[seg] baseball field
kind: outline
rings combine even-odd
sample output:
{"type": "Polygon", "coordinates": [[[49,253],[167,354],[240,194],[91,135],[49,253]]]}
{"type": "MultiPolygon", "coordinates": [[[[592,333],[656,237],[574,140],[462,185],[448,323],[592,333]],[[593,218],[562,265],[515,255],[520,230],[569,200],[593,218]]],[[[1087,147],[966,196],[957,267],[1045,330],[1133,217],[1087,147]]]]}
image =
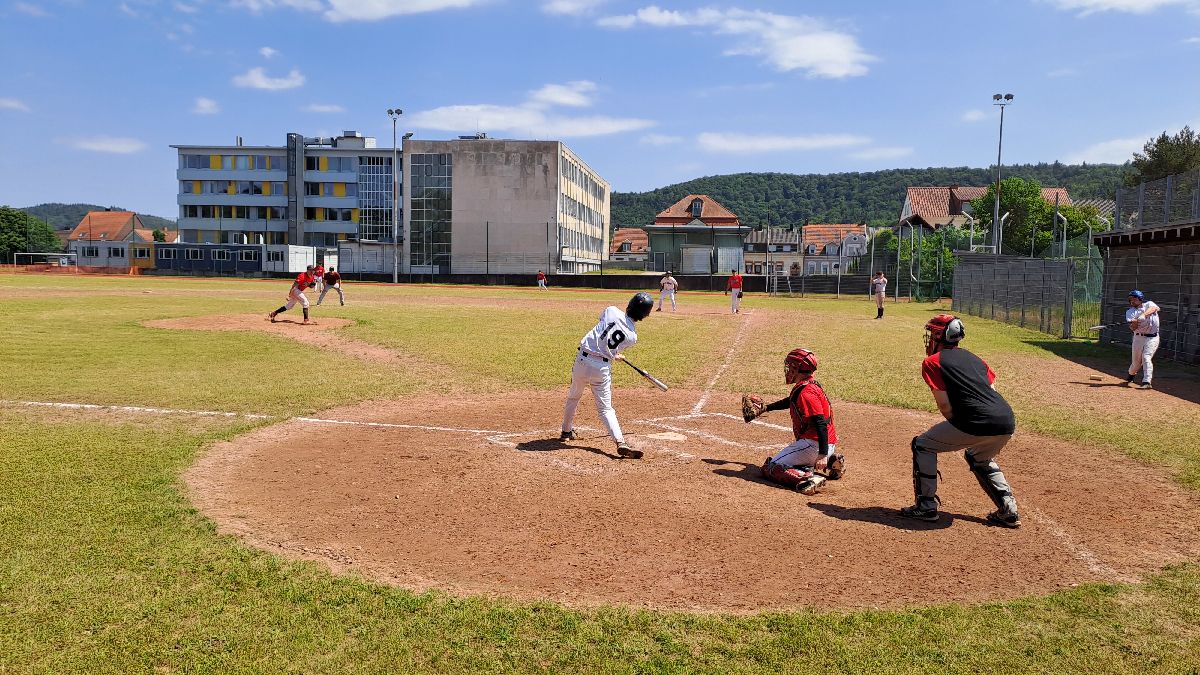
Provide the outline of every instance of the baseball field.
{"type": "Polygon", "coordinates": [[[579,440],[556,442],[575,349],[605,305],[625,306],[629,292],[345,283],[346,307],[330,295],[303,326],[298,307],[268,322],[286,293],[288,281],[0,274],[0,672],[1196,672],[1200,664],[1200,380],[1196,369],[1159,362],[1152,392],[1124,388],[1125,352],[968,317],[964,346],[988,361],[1018,418],[1018,432],[999,459],[1021,505],[1024,527],[1011,531],[986,524],[990,504],[959,455],[941,456],[942,519],[935,524],[901,519],[895,510],[912,502],[910,438],[941,418],[920,375],[923,324],[946,305],[891,303],[882,322],[867,299],[771,298],[748,294],[736,316],[721,293],[679,293],[679,312],[654,312],[642,324],[627,358],[672,386],[662,393],[624,365],[614,369],[614,407],[641,461],[618,458],[587,395],[577,420],[579,440]],[[792,437],[786,412],[742,422],[740,394],[784,395],[783,355],[803,345],[821,358],[816,376],[832,399],[847,474],[810,497],[761,481],[757,466],[792,437]]]}

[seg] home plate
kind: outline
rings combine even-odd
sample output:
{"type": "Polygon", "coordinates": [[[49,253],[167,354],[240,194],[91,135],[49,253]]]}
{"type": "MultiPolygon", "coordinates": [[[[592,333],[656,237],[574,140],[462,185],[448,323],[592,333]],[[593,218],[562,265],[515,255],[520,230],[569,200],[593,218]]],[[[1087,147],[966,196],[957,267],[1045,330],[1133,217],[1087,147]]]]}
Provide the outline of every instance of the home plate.
{"type": "Polygon", "coordinates": [[[662,432],[660,433],[650,434],[645,437],[647,438],[668,441],[686,441],[687,437],[682,434],[674,432],[662,432]]]}

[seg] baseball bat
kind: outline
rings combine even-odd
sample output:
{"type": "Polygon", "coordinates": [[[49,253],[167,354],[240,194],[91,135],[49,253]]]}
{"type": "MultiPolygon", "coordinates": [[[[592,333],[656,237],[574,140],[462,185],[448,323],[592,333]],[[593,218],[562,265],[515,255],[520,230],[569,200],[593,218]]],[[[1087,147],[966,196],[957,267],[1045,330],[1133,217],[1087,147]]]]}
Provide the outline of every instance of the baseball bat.
{"type": "Polygon", "coordinates": [[[1095,331],[1100,330],[1107,328],[1112,328],[1124,325],[1126,325],[1125,322],[1116,322],[1118,323],[1103,324],[1089,327],[1087,330],[1091,331],[1095,331]]]}
{"type": "Polygon", "coordinates": [[[660,380],[638,367],[627,359],[622,359],[623,361],[641,375],[652,383],[662,391],[667,391],[669,386],[660,380]]]}

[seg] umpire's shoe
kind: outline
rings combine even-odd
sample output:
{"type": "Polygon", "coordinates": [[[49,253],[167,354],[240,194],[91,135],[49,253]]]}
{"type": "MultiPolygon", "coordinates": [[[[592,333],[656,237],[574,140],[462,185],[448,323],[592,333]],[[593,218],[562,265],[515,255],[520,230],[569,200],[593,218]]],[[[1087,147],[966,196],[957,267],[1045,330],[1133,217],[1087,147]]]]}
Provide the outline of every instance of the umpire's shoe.
{"type": "Polygon", "coordinates": [[[1000,526],[1013,529],[1020,527],[1021,523],[1018,514],[1007,511],[997,510],[988,514],[987,518],[988,522],[1000,526]]]}
{"type": "Polygon", "coordinates": [[[900,514],[905,517],[928,522],[936,522],[939,517],[937,509],[922,508],[919,504],[907,507],[900,508],[900,514]]]}
{"type": "Polygon", "coordinates": [[[634,449],[626,443],[623,442],[617,445],[617,454],[624,458],[639,459],[643,458],[643,451],[634,449]]]}

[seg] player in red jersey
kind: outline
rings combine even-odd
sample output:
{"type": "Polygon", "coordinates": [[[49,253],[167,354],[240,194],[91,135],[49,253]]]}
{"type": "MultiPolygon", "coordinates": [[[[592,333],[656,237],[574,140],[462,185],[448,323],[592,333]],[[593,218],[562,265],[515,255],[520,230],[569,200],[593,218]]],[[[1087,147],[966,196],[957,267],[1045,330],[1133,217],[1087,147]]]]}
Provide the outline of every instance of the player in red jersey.
{"type": "Polygon", "coordinates": [[[285,305],[269,313],[268,317],[271,322],[275,322],[276,316],[294,306],[298,302],[302,305],[304,319],[303,324],[310,324],[309,312],[310,304],[304,292],[315,285],[314,266],[309,265],[306,270],[298,275],[290,288],[285,305]]]}

